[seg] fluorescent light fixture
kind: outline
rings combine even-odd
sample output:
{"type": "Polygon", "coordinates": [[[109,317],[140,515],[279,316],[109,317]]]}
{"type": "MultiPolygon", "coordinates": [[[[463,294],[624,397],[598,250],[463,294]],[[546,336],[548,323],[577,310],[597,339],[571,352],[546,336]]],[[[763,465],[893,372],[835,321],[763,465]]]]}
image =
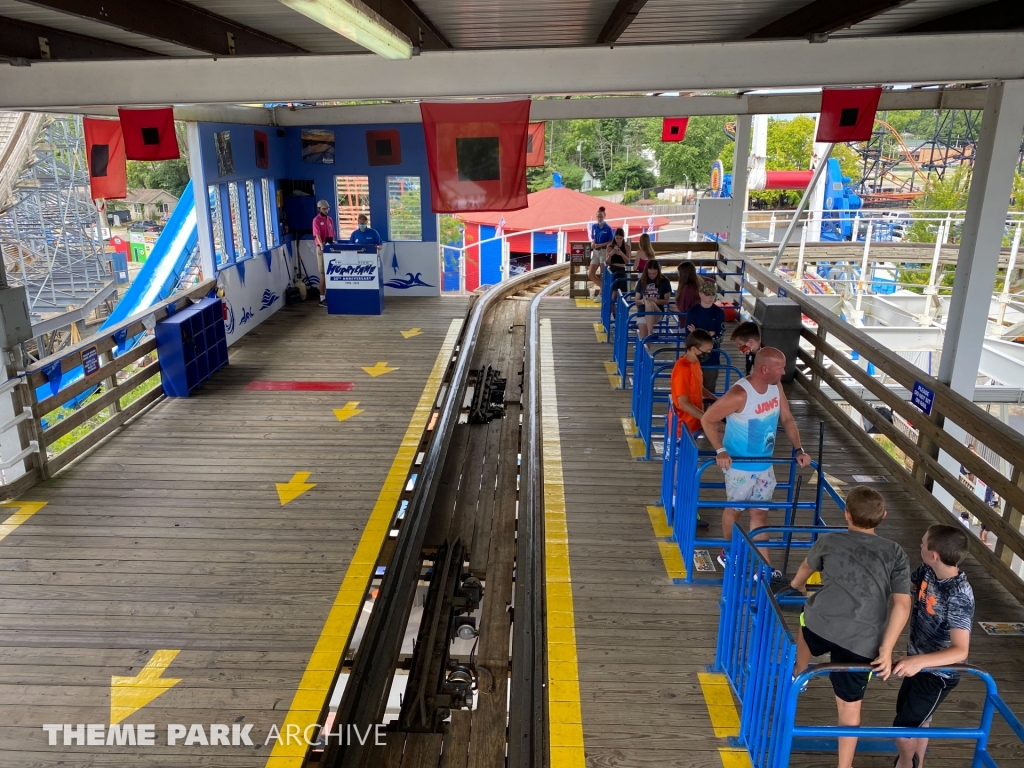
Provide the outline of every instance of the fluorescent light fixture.
{"type": "Polygon", "coordinates": [[[409,38],[359,0],[279,0],[285,5],[363,47],[388,59],[410,59],[414,49],[409,38]]]}

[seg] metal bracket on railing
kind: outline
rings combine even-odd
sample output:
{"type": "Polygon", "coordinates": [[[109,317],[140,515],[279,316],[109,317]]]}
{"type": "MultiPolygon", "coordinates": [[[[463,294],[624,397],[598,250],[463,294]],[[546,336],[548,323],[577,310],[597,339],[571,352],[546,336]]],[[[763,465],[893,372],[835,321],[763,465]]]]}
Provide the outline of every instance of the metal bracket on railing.
{"type": "Polygon", "coordinates": [[[5,433],[16,425],[33,417],[33,412],[31,408],[25,405],[21,414],[18,415],[0,426],[0,434],[5,433]]]}
{"type": "Polygon", "coordinates": [[[0,462],[0,470],[5,470],[10,468],[22,461],[34,453],[39,453],[39,442],[34,440],[29,442],[29,446],[10,459],[0,462]]]}

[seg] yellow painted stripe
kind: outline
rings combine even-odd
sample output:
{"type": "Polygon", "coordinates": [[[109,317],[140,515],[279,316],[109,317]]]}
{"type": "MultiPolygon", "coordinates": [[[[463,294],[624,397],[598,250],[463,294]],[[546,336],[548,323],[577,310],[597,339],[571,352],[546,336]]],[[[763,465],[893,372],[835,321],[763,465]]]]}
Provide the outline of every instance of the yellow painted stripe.
{"type": "Polygon", "coordinates": [[[602,323],[598,322],[593,324],[594,329],[596,337],[598,342],[603,343],[607,341],[607,334],[602,323]]]}
{"type": "Polygon", "coordinates": [[[15,508],[18,510],[15,514],[9,516],[0,526],[0,542],[47,504],[47,502],[13,501],[0,503],[0,507],[15,508]]]}
{"type": "Polygon", "coordinates": [[[611,388],[614,390],[618,389],[620,379],[615,362],[609,361],[605,361],[604,364],[611,388]]]}
{"type": "Polygon", "coordinates": [[[668,525],[665,513],[664,507],[660,506],[647,506],[646,509],[650,519],[655,536],[661,538],[672,537],[672,528],[668,525]]]}
{"type": "Polygon", "coordinates": [[[550,753],[550,764],[559,768],[586,768],[580,699],[578,666],[566,516],[566,511],[551,325],[549,318],[540,322],[540,371],[542,402],[543,481],[544,485],[546,600],[550,753]]]}
{"type": "Polygon", "coordinates": [[[600,300],[598,300],[587,298],[576,298],[575,301],[577,308],[600,308],[601,304],[600,300]]]}
{"type": "Polygon", "coordinates": [[[642,438],[636,437],[637,429],[634,421],[632,417],[626,417],[621,419],[627,443],[631,456],[635,459],[640,459],[645,457],[646,453],[646,446],[642,438]]]}
{"type": "Polygon", "coordinates": [[[685,579],[687,575],[686,571],[686,567],[682,559],[681,552],[677,544],[671,541],[659,541],[658,545],[668,577],[672,579],[685,579]]]}
{"type": "MultiPolygon", "coordinates": [[[[711,673],[699,673],[698,676],[705,701],[716,737],[725,739],[739,735],[740,719],[727,678],[723,674],[711,673]]],[[[719,747],[719,754],[724,768],[751,768],[752,764],[746,750],[727,747],[719,747]]]]}
{"type": "MultiPolygon", "coordinates": [[[[461,319],[454,319],[450,326],[364,530],[352,559],[280,730],[284,734],[288,725],[297,725],[301,731],[316,722],[331,692],[330,685],[362,606],[378,555],[389,531],[390,523],[417,453],[420,442],[462,325],[461,319]]],[[[268,759],[267,768],[302,768],[307,748],[303,741],[293,739],[290,745],[281,741],[276,744],[268,759]]]]}

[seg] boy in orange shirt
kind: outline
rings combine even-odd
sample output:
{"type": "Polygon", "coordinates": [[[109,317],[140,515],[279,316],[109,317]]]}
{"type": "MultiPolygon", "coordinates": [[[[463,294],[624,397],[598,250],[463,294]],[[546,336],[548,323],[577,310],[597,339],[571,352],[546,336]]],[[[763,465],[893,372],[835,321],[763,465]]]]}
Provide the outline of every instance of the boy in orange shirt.
{"type": "Polygon", "coordinates": [[[714,399],[714,395],[704,389],[701,361],[706,359],[715,345],[710,333],[700,329],[695,329],[689,332],[686,341],[686,354],[677,359],[671,374],[671,401],[676,413],[678,421],[677,437],[681,436],[683,423],[692,434],[702,429],[700,420],[704,413],[703,408],[705,398],[714,399]]]}

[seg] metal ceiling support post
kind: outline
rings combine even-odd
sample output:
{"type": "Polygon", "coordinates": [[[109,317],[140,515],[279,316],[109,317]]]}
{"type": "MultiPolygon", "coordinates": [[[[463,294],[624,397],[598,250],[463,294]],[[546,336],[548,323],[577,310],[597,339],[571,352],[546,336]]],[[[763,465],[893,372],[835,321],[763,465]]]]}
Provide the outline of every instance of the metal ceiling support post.
{"type": "MultiPolygon", "coordinates": [[[[938,379],[966,398],[973,399],[980,367],[994,283],[997,272],[1013,178],[1020,149],[1021,136],[1024,131],[1024,81],[995,82],[989,86],[960,243],[957,268],[948,311],[938,379]]],[[[956,477],[959,470],[959,461],[940,451],[939,462],[956,477]]],[[[958,426],[946,420],[944,429],[961,444],[966,433],[958,426]]],[[[948,509],[952,509],[953,498],[936,483],[933,493],[948,509]]]]}
{"type": "Polygon", "coordinates": [[[805,190],[781,241],[777,251],[769,267],[769,271],[774,272],[777,268],[792,236],[801,215],[806,208],[807,204],[827,165],[834,146],[833,144],[828,144],[818,166],[815,170],[810,183],[805,190]]]}

